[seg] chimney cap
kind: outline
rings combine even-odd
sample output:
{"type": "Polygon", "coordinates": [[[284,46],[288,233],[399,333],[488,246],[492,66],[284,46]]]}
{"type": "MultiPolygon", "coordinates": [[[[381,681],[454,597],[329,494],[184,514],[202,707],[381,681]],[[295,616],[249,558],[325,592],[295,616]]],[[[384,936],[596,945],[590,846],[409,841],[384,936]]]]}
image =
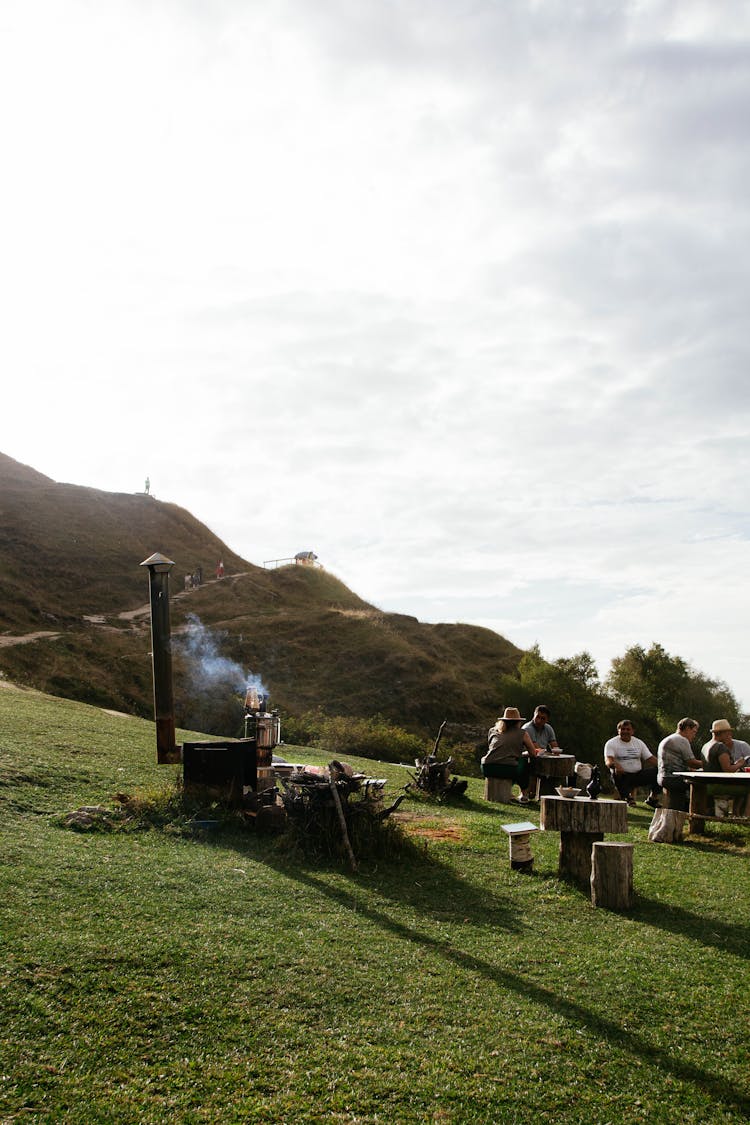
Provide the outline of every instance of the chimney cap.
{"type": "Polygon", "coordinates": [[[158,573],[167,573],[171,567],[175,565],[174,561],[157,552],[139,564],[142,566],[147,566],[154,569],[158,573]]]}

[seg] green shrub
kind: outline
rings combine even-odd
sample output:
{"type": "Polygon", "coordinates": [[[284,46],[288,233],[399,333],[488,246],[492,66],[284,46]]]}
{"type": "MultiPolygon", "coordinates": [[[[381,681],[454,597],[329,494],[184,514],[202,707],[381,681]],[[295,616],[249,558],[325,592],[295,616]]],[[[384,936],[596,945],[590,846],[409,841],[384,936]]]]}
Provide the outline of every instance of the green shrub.
{"type": "Polygon", "coordinates": [[[426,740],[399,727],[379,715],[367,718],[359,718],[343,716],[327,716],[316,710],[297,717],[291,716],[282,719],[282,734],[285,742],[298,745],[315,745],[338,758],[353,755],[384,761],[412,763],[415,758],[423,756],[431,747],[426,740]]]}

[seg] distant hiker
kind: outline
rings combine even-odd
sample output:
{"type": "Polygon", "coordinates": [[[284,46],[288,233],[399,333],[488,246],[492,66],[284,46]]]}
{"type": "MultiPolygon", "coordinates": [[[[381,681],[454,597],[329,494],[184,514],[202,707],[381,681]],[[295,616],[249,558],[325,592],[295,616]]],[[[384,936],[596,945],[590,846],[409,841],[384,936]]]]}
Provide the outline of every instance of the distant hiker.
{"type": "Polygon", "coordinates": [[[149,495],[150,491],[150,479],[147,475],[147,477],[145,481],[144,491],[146,495],[149,495]]]}
{"type": "Polygon", "coordinates": [[[627,802],[629,806],[635,806],[636,802],[632,795],[633,790],[641,786],[649,786],[649,795],[645,803],[654,808],[661,807],[661,792],[657,782],[657,759],[642,740],[635,737],[633,724],[630,720],[624,719],[617,724],[618,735],[607,741],[604,747],[604,758],[616,788],[621,798],[627,802]]]}
{"type": "Polygon", "coordinates": [[[184,577],[184,588],[186,591],[191,589],[193,585],[193,576],[187,573],[184,577]]]}
{"type": "Polygon", "coordinates": [[[503,714],[488,732],[488,752],[481,760],[481,771],[484,777],[509,779],[519,785],[521,792],[520,803],[528,803],[526,792],[528,788],[530,772],[529,758],[535,756],[537,751],[527,732],[522,727],[524,719],[515,707],[506,707],[503,714]]]}
{"type": "Polygon", "coordinates": [[[223,560],[219,560],[216,569],[216,578],[219,579],[223,578],[224,574],[224,567],[223,560]]]}
{"type": "Polygon", "coordinates": [[[198,566],[195,571],[193,577],[194,581],[194,585],[199,586],[202,584],[202,566],[198,566]]]}

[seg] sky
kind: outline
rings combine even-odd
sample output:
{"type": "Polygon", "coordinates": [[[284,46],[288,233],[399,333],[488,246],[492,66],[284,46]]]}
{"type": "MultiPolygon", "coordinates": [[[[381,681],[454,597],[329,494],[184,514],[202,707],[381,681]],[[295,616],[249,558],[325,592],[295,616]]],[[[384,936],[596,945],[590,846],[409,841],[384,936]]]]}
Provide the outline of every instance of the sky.
{"type": "Polygon", "coordinates": [[[254,564],[312,549],[326,569],[379,608],[437,621],[479,623],[551,660],[588,650],[602,674],[630,645],[658,642],[750,703],[747,574],[750,570],[748,328],[750,285],[750,6],[733,0],[169,0],[5,0],[0,9],[0,289],[1,451],[57,480],[117,492],[140,492],[148,475],[154,496],[185,507],[254,564]]]}

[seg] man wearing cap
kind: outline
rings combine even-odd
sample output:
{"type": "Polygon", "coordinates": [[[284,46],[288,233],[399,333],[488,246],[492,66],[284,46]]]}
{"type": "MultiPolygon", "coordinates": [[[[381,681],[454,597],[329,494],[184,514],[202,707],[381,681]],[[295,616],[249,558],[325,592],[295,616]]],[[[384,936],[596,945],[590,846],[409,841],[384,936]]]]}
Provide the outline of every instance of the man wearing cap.
{"type": "Polygon", "coordinates": [[[637,804],[631,793],[635,788],[648,786],[649,794],[645,803],[653,808],[660,807],[661,794],[657,779],[657,759],[651,752],[643,741],[635,737],[633,723],[627,719],[623,719],[617,725],[618,735],[606,742],[604,749],[605,761],[620,797],[633,807],[637,804]]]}

